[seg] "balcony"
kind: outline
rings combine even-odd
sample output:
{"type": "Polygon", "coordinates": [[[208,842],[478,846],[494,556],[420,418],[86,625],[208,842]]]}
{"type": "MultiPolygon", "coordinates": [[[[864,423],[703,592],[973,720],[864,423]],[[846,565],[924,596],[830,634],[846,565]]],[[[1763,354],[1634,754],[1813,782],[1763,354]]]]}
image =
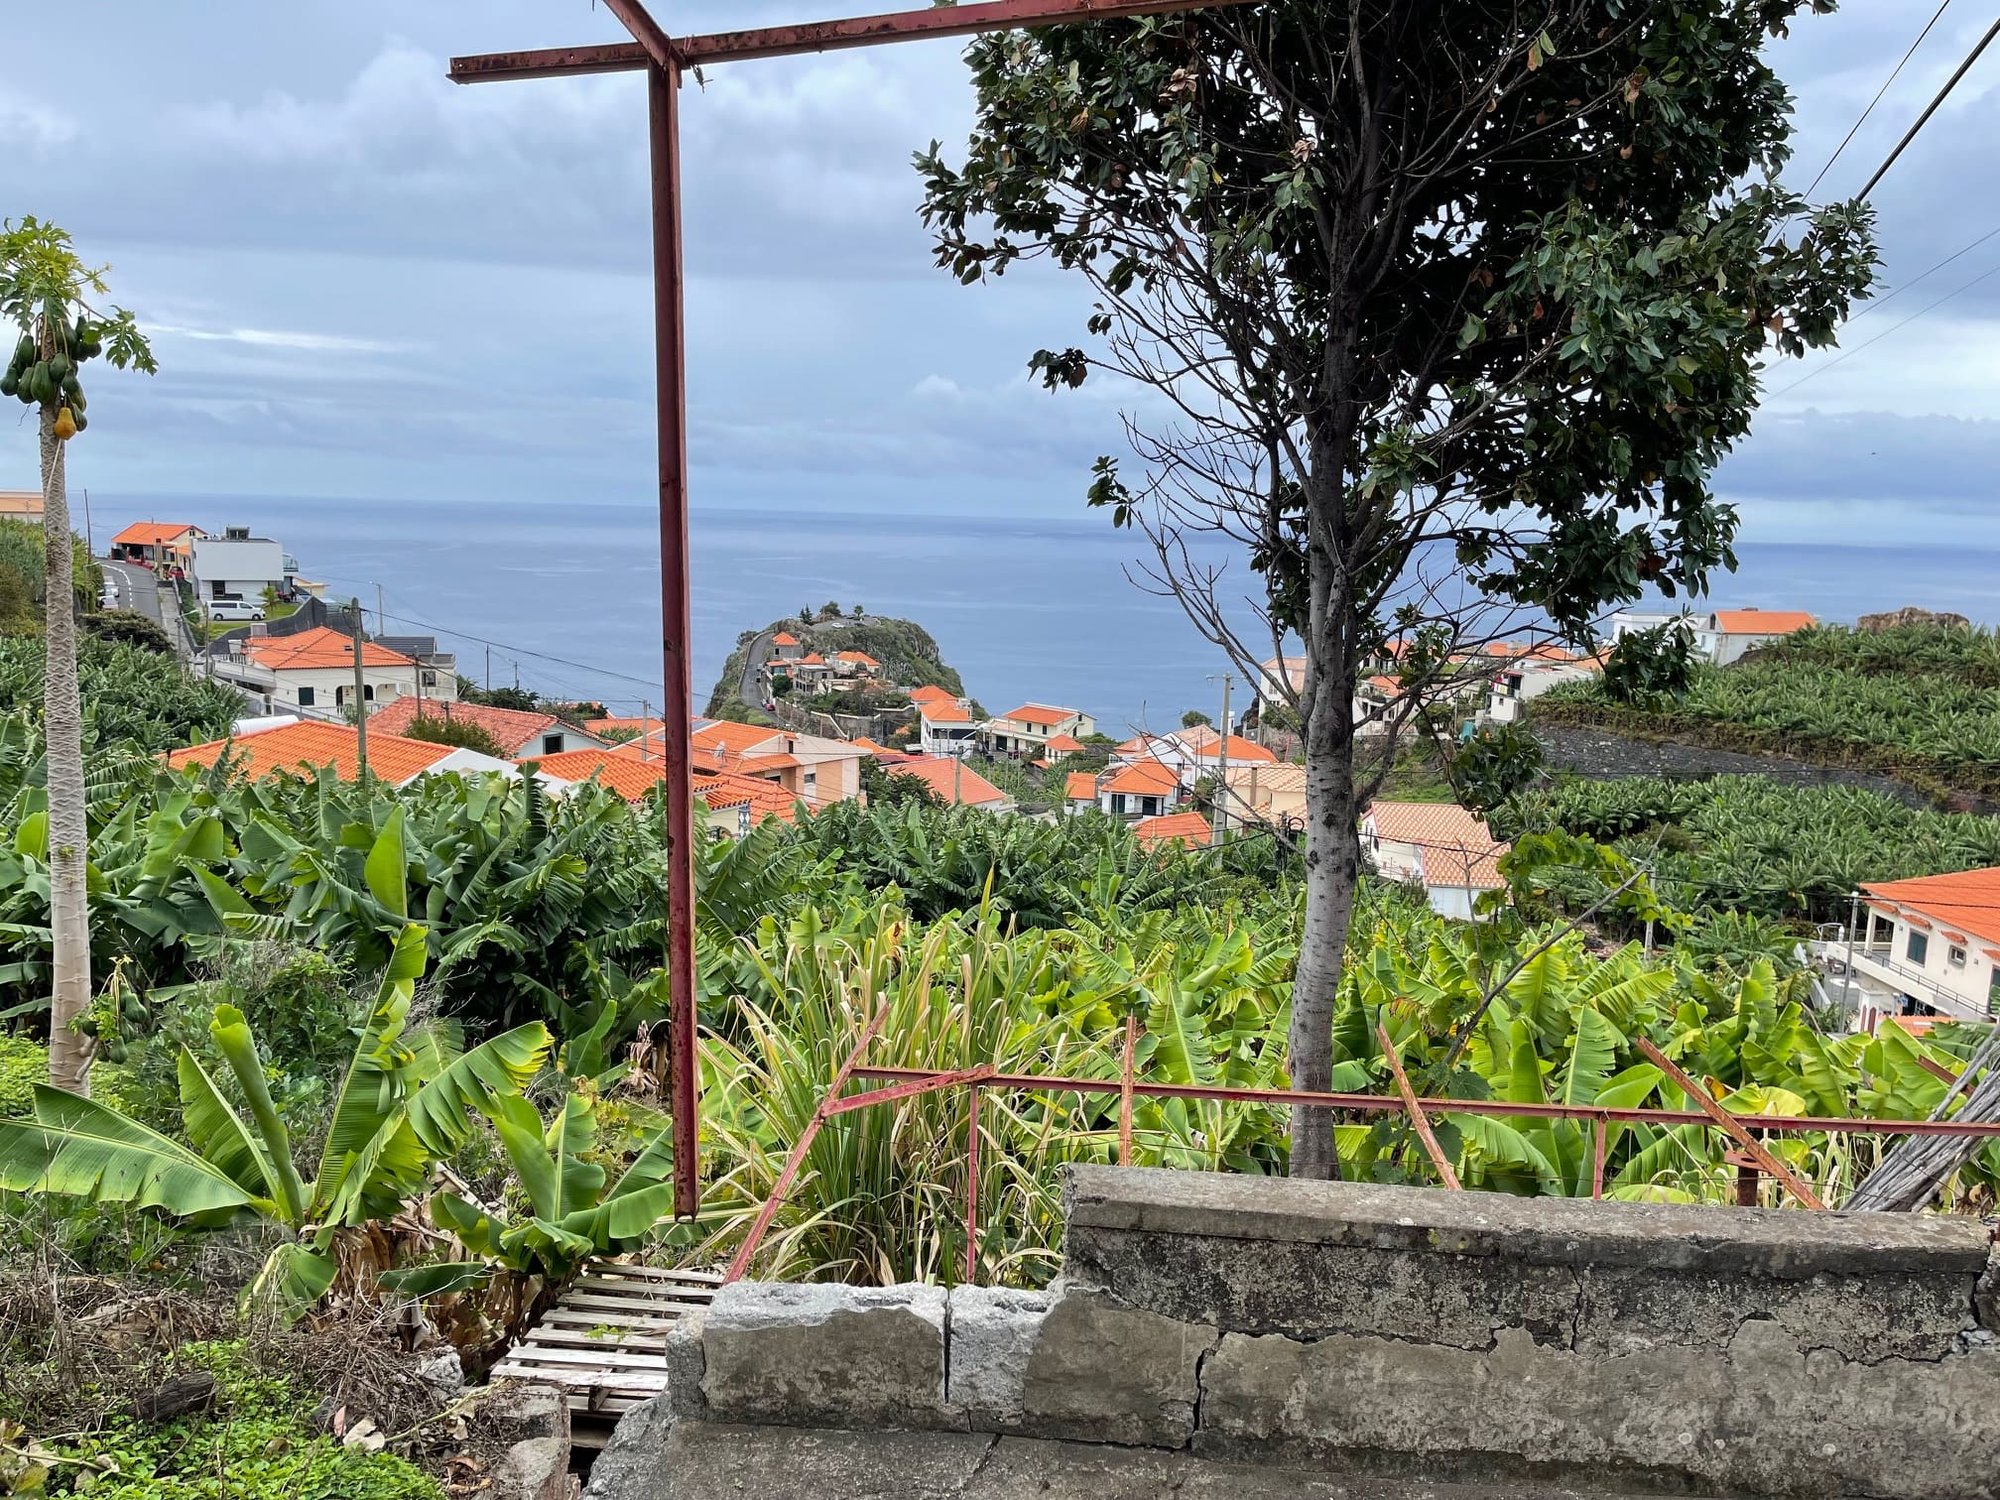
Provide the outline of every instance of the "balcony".
{"type": "MultiPolygon", "coordinates": [[[[1858,977],[1870,979],[1899,993],[1910,996],[1958,1020],[1987,1020],[1991,1015],[1990,1003],[1983,1005],[1971,997],[1942,985],[1931,975],[1894,957],[1892,945],[1885,943],[1855,945],[1852,951],[1854,968],[1858,977]]],[[[1828,957],[1845,957],[1845,945],[1831,944],[1826,949],[1828,957]]]]}

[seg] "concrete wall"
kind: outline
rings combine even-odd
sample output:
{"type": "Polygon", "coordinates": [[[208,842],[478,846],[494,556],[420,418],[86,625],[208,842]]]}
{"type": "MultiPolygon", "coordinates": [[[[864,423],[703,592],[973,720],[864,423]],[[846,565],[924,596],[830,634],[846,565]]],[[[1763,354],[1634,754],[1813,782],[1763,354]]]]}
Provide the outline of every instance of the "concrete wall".
{"type": "Polygon", "coordinates": [[[2000,1495],[2000,1280],[1987,1227],[1970,1220],[1612,1204],[1178,1172],[1077,1168],[1071,1178],[1065,1273],[1052,1292],[736,1284],[669,1337],[671,1420],[636,1413],[596,1493],[612,1497],[722,1493],[732,1466],[775,1451],[855,1455],[860,1468],[814,1471],[822,1493],[1114,1494],[1165,1492],[1111,1483],[856,1490],[871,1463],[1019,1459],[1058,1475],[1109,1471],[1095,1455],[1145,1449],[1153,1472],[1205,1494],[1350,1494],[1340,1475],[1369,1477],[1353,1494],[1401,1494],[1400,1484],[1471,1483],[1479,1495],[1630,1492],[1980,1500],[2000,1495]],[[988,1447],[897,1448],[896,1431],[988,1435],[988,1447]],[[672,1484],[643,1461],[671,1441],[679,1454],[672,1484]],[[820,1434],[807,1443],[757,1436],[794,1428],[820,1434]]]}

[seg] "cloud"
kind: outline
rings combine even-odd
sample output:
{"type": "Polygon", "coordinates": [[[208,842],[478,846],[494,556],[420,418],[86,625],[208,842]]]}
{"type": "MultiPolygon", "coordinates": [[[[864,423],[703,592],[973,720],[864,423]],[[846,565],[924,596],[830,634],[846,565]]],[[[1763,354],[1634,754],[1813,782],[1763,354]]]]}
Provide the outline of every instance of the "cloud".
{"type": "Polygon", "coordinates": [[[223,329],[200,329],[169,324],[153,324],[149,331],[154,337],[177,337],[203,342],[231,343],[262,349],[275,349],[322,353],[393,353],[407,350],[414,346],[407,344],[309,332],[247,328],[223,329]]]}
{"type": "Polygon", "coordinates": [[[51,105],[0,86],[0,140],[6,141],[12,149],[23,149],[38,157],[74,141],[79,130],[75,118],[51,105]]]}

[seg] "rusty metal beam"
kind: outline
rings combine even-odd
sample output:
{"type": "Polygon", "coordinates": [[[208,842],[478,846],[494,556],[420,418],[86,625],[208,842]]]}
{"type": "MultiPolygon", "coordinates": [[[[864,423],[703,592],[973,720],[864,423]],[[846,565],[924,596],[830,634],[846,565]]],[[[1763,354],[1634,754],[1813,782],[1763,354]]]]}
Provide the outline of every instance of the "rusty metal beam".
{"type": "Polygon", "coordinates": [[[977,1284],[979,1256],[979,1184],[981,1115],[982,1093],[979,1083],[973,1083],[968,1090],[967,1121],[968,1134],[967,1151],[967,1187],[964,1224],[965,1232],[965,1254],[963,1283],[968,1286],[977,1284]]]}
{"type": "Polygon", "coordinates": [[[1390,1068],[1402,1102],[1417,1135],[1445,1187],[1452,1190],[1461,1190],[1461,1184],[1449,1160],[1442,1151],[1423,1108],[1412,1087],[1403,1066],[1397,1049],[1384,1024],[1378,1021],[1376,1029],[1377,1038],[1390,1068]]]}
{"type": "MultiPolygon", "coordinates": [[[[1594,1119],[1665,1126],[1714,1123],[1711,1116],[1697,1111],[1523,1103],[1496,1100],[1425,1097],[1419,1101],[1429,1112],[1581,1120],[1594,1119]]],[[[1136,1081],[1134,1093],[1149,1098],[1183,1098],[1242,1104],[1295,1105],[1372,1112],[1403,1112],[1403,1100],[1393,1096],[1168,1084],[1136,1081]]],[[[1973,1136],[1985,1139],[2000,1137],[2000,1121],[1901,1120],[1848,1117],[1807,1117],[1757,1116],[1756,1129],[1769,1133],[1910,1134],[1973,1136]]],[[[989,1087],[1012,1091],[1072,1092],[1118,1095],[1123,1084],[1117,1079],[998,1072],[986,1081],[989,1087]]],[[[934,1070],[887,1066],[857,1067],[856,1077],[882,1079],[930,1077],[934,1070]]]]}
{"type": "Polygon", "coordinates": [[[662,657],[665,698],[662,710],[664,849],[667,865],[668,1036],[675,1179],[675,1213],[681,1219],[694,1218],[700,1203],[694,865],[692,744],[691,613],[689,582],[682,206],[678,113],[679,73],[672,68],[653,68],[648,79],[656,367],[657,503],[661,561],[662,657]]]}
{"type": "Polygon", "coordinates": [[[974,1084],[992,1077],[996,1071],[992,1064],[984,1064],[971,1068],[938,1073],[927,1077],[907,1080],[884,1088],[841,1098],[826,1105],[823,1113],[829,1118],[880,1104],[889,1103],[966,1084],[974,1084]]]}
{"type": "Polygon", "coordinates": [[[1137,1024],[1136,1012],[1126,1016],[1122,1057],[1119,1121],[1119,1165],[1126,1168],[1131,1165],[1137,1024]]]}
{"type": "Polygon", "coordinates": [[[683,62],[665,31],[650,14],[642,0],[604,0],[605,6],[632,36],[654,66],[672,73],[677,73],[683,62]]]}
{"type": "MultiPolygon", "coordinates": [[[[683,67],[834,51],[893,43],[965,36],[995,31],[1167,14],[1248,4],[1254,0],[986,0],[982,3],[662,39],[683,67]]],[[[461,56],[451,59],[449,77],[460,83],[638,70],[656,64],[647,47],[635,42],[461,56]]],[[[630,0],[618,0],[610,6],[616,14],[630,0]]]]}
{"type": "Polygon", "coordinates": [[[1825,1205],[1814,1190],[1750,1134],[1744,1125],[1695,1081],[1662,1053],[1649,1039],[1642,1036],[1635,1039],[1637,1049],[1697,1104],[1705,1115],[1727,1132],[1754,1164],[1777,1179],[1800,1202],[1813,1209],[1824,1209],[1825,1205]]]}

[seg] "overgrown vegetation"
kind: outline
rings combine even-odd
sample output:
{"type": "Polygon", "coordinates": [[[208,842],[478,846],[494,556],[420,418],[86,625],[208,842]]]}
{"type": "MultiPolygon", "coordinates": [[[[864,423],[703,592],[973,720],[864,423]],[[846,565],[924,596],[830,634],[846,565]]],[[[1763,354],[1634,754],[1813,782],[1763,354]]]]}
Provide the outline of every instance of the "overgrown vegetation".
{"type": "MultiPolygon", "coordinates": [[[[86,638],[79,645],[79,667],[87,748],[126,746],[151,753],[225,736],[233,720],[244,711],[244,699],[229,687],[188,675],[173,659],[146,648],[112,640],[86,638]]],[[[44,659],[41,642],[33,637],[0,636],[0,714],[39,719],[44,659]]]]}

